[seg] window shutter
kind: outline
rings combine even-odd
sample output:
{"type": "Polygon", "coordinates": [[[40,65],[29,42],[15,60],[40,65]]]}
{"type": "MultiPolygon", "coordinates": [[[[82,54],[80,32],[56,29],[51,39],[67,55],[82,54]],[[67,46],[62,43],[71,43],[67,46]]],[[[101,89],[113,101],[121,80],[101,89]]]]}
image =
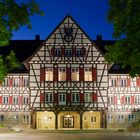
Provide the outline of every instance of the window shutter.
{"type": "Polygon", "coordinates": [[[13,78],[10,78],[9,81],[9,86],[12,86],[13,80],[13,78]]]}
{"type": "Polygon", "coordinates": [[[75,56],[76,56],[76,49],[74,47],[72,50],[72,55],[75,56]]]}
{"type": "Polygon", "coordinates": [[[79,79],[80,81],[84,81],[84,68],[80,68],[79,71],[79,79]]]}
{"type": "Polygon", "coordinates": [[[80,102],[82,102],[83,104],[84,100],[84,93],[80,93],[80,102]]]}
{"type": "Polygon", "coordinates": [[[131,86],[131,82],[130,79],[127,79],[127,86],[131,86]]]}
{"type": "Polygon", "coordinates": [[[54,56],[54,53],[55,49],[53,47],[51,50],[51,55],[54,56]]]}
{"type": "Polygon", "coordinates": [[[134,104],[134,96],[131,96],[131,104],[134,104]]]}
{"type": "Polygon", "coordinates": [[[69,81],[71,81],[71,69],[69,68],[65,69],[67,70],[66,76],[66,80],[69,81]]]}
{"type": "Polygon", "coordinates": [[[2,96],[0,96],[0,104],[2,104],[2,96]]]}
{"type": "Polygon", "coordinates": [[[19,96],[19,104],[22,104],[22,96],[19,96]]]}
{"type": "Polygon", "coordinates": [[[54,70],[53,75],[54,73],[54,81],[58,81],[58,68],[55,67],[54,70]]]}
{"type": "Polygon", "coordinates": [[[137,78],[137,82],[136,80],[137,83],[137,86],[140,86],[140,78],[137,78]]]}
{"type": "Polygon", "coordinates": [[[124,99],[125,99],[123,95],[121,98],[121,104],[124,104],[124,99]]]}
{"type": "Polygon", "coordinates": [[[23,86],[23,78],[20,78],[19,81],[20,86],[23,86]]]}
{"type": "Polygon", "coordinates": [[[12,96],[10,96],[9,99],[9,104],[12,104],[12,96]]]}
{"type": "Polygon", "coordinates": [[[97,81],[97,72],[96,68],[92,68],[92,81],[97,81]]]}
{"type": "Polygon", "coordinates": [[[45,68],[41,68],[40,71],[40,81],[43,82],[45,81],[45,68]]]}
{"type": "Polygon", "coordinates": [[[71,102],[71,94],[69,93],[67,93],[67,102],[71,102]]]}
{"type": "Polygon", "coordinates": [[[62,53],[61,53],[63,57],[65,54],[65,50],[66,49],[62,48],[62,53]]]}
{"type": "Polygon", "coordinates": [[[117,96],[114,96],[114,104],[117,104],[117,96]]]}
{"type": "Polygon", "coordinates": [[[83,55],[86,55],[86,49],[84,48],[81,50],[83,51],[83,55]]]}
{"type": "Polygon", "coordinates": [[[92,100],[93,102],[97,102],[97,93],[93,93],[92,96],[92,100]]]}
{"type": "Polygon", "coordinates": [[[44,103],[45,99],[44,98],[44,93],[40,93],[40,102],[43,103],[44,103]]]}
{"type": "Polygon", "coordinates": [[[56,93],[54,93],[54,103],[57,103],[58,101],[58,94],[56,93]]]}

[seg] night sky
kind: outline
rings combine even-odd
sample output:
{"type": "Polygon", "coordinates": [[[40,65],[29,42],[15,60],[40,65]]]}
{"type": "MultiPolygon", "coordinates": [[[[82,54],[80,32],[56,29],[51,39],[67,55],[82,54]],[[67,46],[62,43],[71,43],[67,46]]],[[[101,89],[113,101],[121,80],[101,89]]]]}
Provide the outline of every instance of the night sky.
{"type": "Polygon", "coordinates": [[[88,35],[92,40],[96,39],[96,35],[102,35],[104,40],[111,40],[112,38],[113,26],[107,22],[107,12],[109,8],[108,4],[108,0],[36,0],[45,14],[44,16],[35,15],[31,17],[32,29],[32,30],[29,29],[25,26],[20,28],[20,30],[14,32],[13,37],[12,39],[17,40],[27,40],[34,39],[35,35],[38,34],[40,35],[41,39],[45,39],[54,29],[68,14],[71,15],[80,26],[88,35]]]}

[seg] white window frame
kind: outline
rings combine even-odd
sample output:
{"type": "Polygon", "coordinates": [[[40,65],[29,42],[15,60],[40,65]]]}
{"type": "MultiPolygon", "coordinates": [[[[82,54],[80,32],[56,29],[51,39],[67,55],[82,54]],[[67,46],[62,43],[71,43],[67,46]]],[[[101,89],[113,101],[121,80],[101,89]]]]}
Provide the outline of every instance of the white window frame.
{"type": "Polygon", "coordinates": [[[92,81],[92,69],[90,68],[85,68],[84,71],[84,80],[87,81],[92,81]]]}
{"type": "Polygon", "coordinates": [[[3,96],[3,104],[9,104],[9,96],[3,96]]]}
{"type": "Polygon", "coordinates": [[[140,104],[140,96],[135,96],[135,104],[140,104]]]}
{"type": "Polygon", "coordinates": [[[80,101],[80,97],[79,93],[72,93],[71,96],[71,101],[74,102],[79,102],[80,101]]]}
{"type": "Polygon", "coordinates": [[[29,84],[29,82],[28,79],[29,81],[28,77],[23,77],[23,86],[28,86],[29,84]]]}
{"type": "Polygon", "coordinates": [[[120,86],[127,86],[127,80],[125,79],[120,79],[120,86]]]}
{"type": "Polygon", "coordinates": [[[134,122],[135,120],[135,115],[133,114],[129,114],[128,117],[128,122],[134,122]]]}
{"type": "Polygon", "coordinates": [[[45,81],[53,81],[53,68],[46,68],[45,73],[45,81]]]}
{"type": "Polygon", "coordinates": [[[107,117],[107,122],[109,123],[113,123],[113,115],[112,114],[108,114],[107,117]]]}
{"type": "Polygon", "coordinates": [[[72,49],[65,49],[65,56],[68,57],[72,57],[72,49]]]}
{"type": "Polygon", "coordinates": [[[48,102],[53,102],[53,93],[46,93],[45,96],[45,101],[48,102]]]}
{"type": "Polygon", "coordinates": [[[29,103],[29,97],[27,96],[23,96],[22,103],[24,105],[30,104],[29,103]]]}
{"type": "Polygon", "coordinates": [[[109,96],[108,99],[108,104],[114,104],[114,97],[113,96],[109,96]]]}
{"type": "Polygon", "coordinates": [[[113,78],[112,80],[111,78],[111,86],[116,86],[117,84],[117,79],[113,78]]]}
{"type": "Polygon", "coordinates": [[[76,56],[78,57],[82,57],[83,55],[83,49],[79,48],[80,49],[76,49],[76,56]]]}
{"type": "Polygon", "coordinates": [[[129,96],[125,96],[124,100],[125,99],[124,103],[125,101],[125,104],[130,104],[131,102],[131,97],[129,96]]]}
{"type": "Polygon", "coordinates": [[[56,48],[55,50],[54,48],[54,56],[58,57],[61,56],[62,51],[61,50],[60,48],[56,48]]]}
{"type": "Polygon", "coordinates": [[[19,104],[19,97],[17,96],[13,96],[13,97],[12,101],[13,99],[13,104],[19,104]]]}
{"type": "Polygon", "coordinates": [[[118,118],[118,123],[124,123],[124,115],[121,114],[121,115],[116,116],[118,117],[117,120],[118,118]]]}
{"type": "Polygon", "coordinates": [[[92,102],[92,94],[90,93],[85,93],[84,96],[84,101],[87,102],[92,102]]]}
{"type": "Polygon", "coordinates": [[[14,77],[13,80],[13,86],[19,86],[20,85],[19,82],[19,77],[14,77]]]}
{"type": "Polygon", "coordinates": [[[4,78],[4,80],[2,84],[4,86],[8,86],[9,84],[9,79],[8,78],[4,78]]]}
{"type": "Polygon", "coordinates": [[[23,123],[29,123],[29,115],[23,115],[23,123]]]}
{"type": "Polygon", "coordinates": [[[13,123],[18,123],[19,121],[19,116],[17,115],[13,115],[12,118],[13,123]]]}

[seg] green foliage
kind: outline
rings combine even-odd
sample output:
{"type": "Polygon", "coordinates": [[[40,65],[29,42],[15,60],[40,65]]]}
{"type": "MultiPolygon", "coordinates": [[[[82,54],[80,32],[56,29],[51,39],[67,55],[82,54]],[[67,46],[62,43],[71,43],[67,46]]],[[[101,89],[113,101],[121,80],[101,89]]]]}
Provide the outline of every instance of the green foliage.
{"type": "Polygon", "coordinates": [[[140,130],[140,120],[136,121],[132,123],[131,124],[128,128],[127,130],[130,132],[139,132],[140,130]]]}
{"type": "Polygon", "coordinates": [[[18,30],[20,26],[28,25],[26,26],[29,28],[31,28],[30,17],[31,16],[35,14],[38,14],[43,15],[43,13],[40,9],[38,4],[34,1],[36,0],[18,0],[20,1],[14,0],[1,0],[0,3],[0,36],[0,46],[3,46],[8,45],[10,38],[11,40],[12,35],[12,31],[17,30],[18,30]]]}
{"type": "Polygon", "coordinates": [[[107,61],[111,63],[119,63],[123,65],[123,66],[127,66],[129,65],[131,66],[130,75],[132,76],[136,76],[136,74],[140,74],[140,58],[139,60],[140,54],[140,46],[139,48],[140,40],[140,0],[109,0],[110,10],[109,8],[108,17],[109,22],[113,24],[114,28],[113,37],[119,40],[112,46],[106,46],[107,51],[106,56],[107,61]]]}
{"type": "Polygon", "coordinates": [[[19,63],[17,59],[16,58],[15,54],[12,50],[6,57],[3,57],[1,54],[0,59],[0,81],[2,81],[8,73],[10,71],[19,67],[19,63]]]}

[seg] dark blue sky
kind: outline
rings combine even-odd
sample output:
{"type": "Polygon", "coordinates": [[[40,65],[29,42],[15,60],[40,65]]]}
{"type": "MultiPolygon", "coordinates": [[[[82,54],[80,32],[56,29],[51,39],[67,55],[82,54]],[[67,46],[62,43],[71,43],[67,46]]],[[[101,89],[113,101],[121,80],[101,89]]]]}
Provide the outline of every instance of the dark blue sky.
{"type": "Polygon", "coordinates": [[[80,26],[88,35],[91,39],[96,39],[96,35],[102,35],[104,40],[105,39],[112,39],[113,26],[107,22],[107,12],[109,8],[108,4],[108,0],[36,0],[45,14],[44,16],[35,15],[31,17],[32,29],[33,30],[28,29],[27,27],[23,27],[19,30],[15,32],[14,31],[14,35],[12,39],[22,39],[20,40],[29,39],[34,39],[35,34],[39,34],[41,37],[41,39],[45,39],[53,30],[63,19],[66,15],[70,14],[77,22],[80,26]]]}

